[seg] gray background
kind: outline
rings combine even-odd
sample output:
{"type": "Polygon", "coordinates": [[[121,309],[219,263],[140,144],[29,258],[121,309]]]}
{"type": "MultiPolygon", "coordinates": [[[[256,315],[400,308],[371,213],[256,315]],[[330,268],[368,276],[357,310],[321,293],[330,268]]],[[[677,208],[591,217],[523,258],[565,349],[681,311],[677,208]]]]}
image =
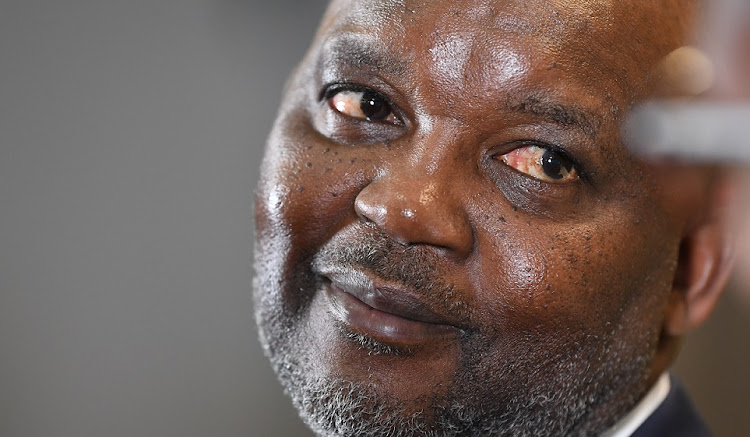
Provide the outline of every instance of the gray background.
{"type": "MultiPolygon", "coordinates": [[[[324,1],[274,2],[227,0],[81,0],[53,2],[3,0],[0,15],[0,437],[162,436],[308,436],[280,391],[259,349],[251,315],[251,198],[264,139],[274,117],[285,76],[306,48],[323,8],[324,1]]],[[[690,340],[678,368],[719,435],[750,435],[748,356],[748,306],[730,295],[712,322],[690,340]]]]}

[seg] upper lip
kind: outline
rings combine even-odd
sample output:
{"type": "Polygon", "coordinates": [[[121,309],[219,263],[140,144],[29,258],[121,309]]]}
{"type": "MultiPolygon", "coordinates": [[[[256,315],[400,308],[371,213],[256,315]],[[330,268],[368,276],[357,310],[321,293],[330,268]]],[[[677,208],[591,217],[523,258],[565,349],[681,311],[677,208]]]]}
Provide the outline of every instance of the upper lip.
{"type": "Polygon", "coordinates": [[[434,311],[427,302],[416,293],[407,288],[401,286],[365,273],[359,270],[347,268],[333,268],[316,272],[330,281],[334,287],[353,296],[365,304],[377,310],[414,321],[433,324],[459,326],[449,318],[434,311]]]}

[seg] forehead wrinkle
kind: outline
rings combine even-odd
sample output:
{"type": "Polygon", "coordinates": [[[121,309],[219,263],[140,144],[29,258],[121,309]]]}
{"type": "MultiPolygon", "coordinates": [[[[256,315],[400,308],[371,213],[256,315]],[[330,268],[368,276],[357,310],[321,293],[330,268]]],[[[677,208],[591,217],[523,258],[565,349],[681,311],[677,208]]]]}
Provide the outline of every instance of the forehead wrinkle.
{"type": "Polygon", "coordinates": [[[612,0],[580,0],[572,4],[565,2],[522,0],[506,0],[499,2],[495,0],[474,1],[472,6],[462,6],[454,5],[452,9],[456,11],[456,15],[462,15],[470,22],[479,24],[485,31],[498,32],[508,35],[527,36],[531,35],[547,39],[549,41],[558,41],[563,36],[570,33],[572,28],[580,27],[580,22],[587,22],[598,14],[606,16],[603,5],[612,0]]]}

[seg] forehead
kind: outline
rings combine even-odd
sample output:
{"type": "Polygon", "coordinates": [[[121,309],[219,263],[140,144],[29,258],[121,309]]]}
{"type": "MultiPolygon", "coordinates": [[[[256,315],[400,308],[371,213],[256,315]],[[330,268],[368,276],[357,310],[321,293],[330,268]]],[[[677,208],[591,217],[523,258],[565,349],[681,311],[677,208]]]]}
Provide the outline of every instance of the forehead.
{"type": "Polygon", "coordinates": [[[332,0],[322,26],[329,31],[339,27],[363,28],[374,34],[384,28],[402,39],[416,30],[426,36],[430,31],[460,30],[490,33],[499,32],[509,35],[513,33],[543,37],[557,47],[571,41],[571,37],[581,37],[591,44],[628,35],[621,43],[607,48],[616,50],[618,45],[632,46],[634,42],[644,46],[658,47],[665,42],[654,40],[689,26],[688,20],[693,18],[695,5],[691,0],[664,0],[657,2],[648,2],[636,0],[398,0],[332,0]],[[634,33],[639,28],[647,30],[651,37],[650,41],[639,40],[634,33]]]}
{"type": "Polygon", "coordinates": [[[435,0],[428,1],[410,0],[332,0],[330,11],[332,15],[345,16],[347,21],[352,24],[365,26],[372,23],[373,18],[385,21],[401,22],[410,21],[416,16],[438,15],[447,18],[448,12],[477,21],[479,25],[493,27],[517,27],[525,29],[540,29],[546,25],[555,27],[561,24],[569,17],[581,18],[611,15],[617,3],[612,0],[580,0],[576,1],[564,0],[435,0]]]}
{"type": "Polygon", "coordinates": [[[388,1],[361,1],[337,0],[332,3],[321,30],[322,47],[333,55],[328,58],[343,58],[392,72],[414,87],[430,88],[423,91],[448,97],[462,93],[486,94],[498,89],[510,93],[515,88],[552,95],[565,95],[601,114],[603,108],[616,112],[643,93],[648,70],[673,43],[663,37],[675,34],[669,25],[654,26],[665,7],[610,0],[544,1],[433,0],[429,1],[392,0],[388,1]]]}
{"type": "MultiPolygon", "coordinates": [[[[563,46],[566,52],[578,52],[599,53],[626,48],[632,49],[638,38],[633,32],[656,17],[658,12],[666,9],[665,5],[653,6],[643,2],[604,0],[437,0],[423,1],[401,0],[333,0],[323,26],[325,31],[331,33],[348,30],[356,30],[387,41],[401,41],[410,46],[433,42],[442,36],[456,34],[475,37],[524,39],[545,45],[549,51],[559,51],[563,46]]],[[[656,41],[649,41],[643,46],[654,45],[656,41]]],[[[658,23],[663,27],[669,23],[658,23]]]]}

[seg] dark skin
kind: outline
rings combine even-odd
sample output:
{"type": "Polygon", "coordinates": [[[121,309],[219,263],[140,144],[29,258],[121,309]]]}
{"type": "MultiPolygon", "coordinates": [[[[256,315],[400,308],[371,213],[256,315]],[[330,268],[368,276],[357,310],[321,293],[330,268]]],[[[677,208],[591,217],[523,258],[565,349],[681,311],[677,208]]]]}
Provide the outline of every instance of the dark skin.
{"type": "MultiPolygon", "coordinates": [[[[265,158],[256,200],[257,246],[256,308],[266,349],[293,398],[299,378],[338,387],[350,382],[374,391],[359,409],[370,411],[378,398],[405,417],[418,416],[423,431],[443,429],[439,417],[448,404],[472,406],[479,417],[466,426],[502,432],[502,425],[486,425],[483,416],[509,416],[513,429],[539,435],[600,433],[627,411],[669,365],[677,351],[680,336],[707,317],[727,278],[722,207],[710,171],[649,166],[630,156],[620,142],[620,123],[627,109],[653,93],[651,72],[660,59],[683,42],[690,8],[675,12],[679,2],[523,2],[434,0],[429,2],[333,1],[309,53],[290,82],[265,158]],[[524,414],[530,417],[523,424],[511,422],[524,414]]],[[[309,411],[311,426],[322,433],[325,426],[309,411]]],[[[470,429],[446,435],[473,435],[470,429]]]]}

